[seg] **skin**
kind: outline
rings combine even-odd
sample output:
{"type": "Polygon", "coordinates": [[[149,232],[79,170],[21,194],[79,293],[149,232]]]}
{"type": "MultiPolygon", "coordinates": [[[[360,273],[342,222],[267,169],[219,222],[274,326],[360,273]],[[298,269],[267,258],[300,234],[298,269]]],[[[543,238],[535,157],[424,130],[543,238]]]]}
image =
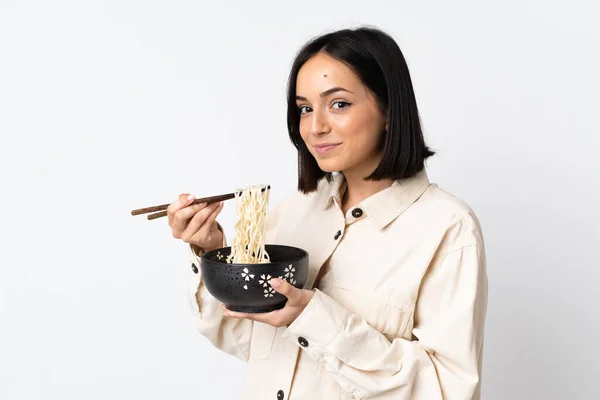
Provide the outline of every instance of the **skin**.
{"type": "Polygon", "coordinates": [[[178,200],[170,204],[167,209],[168,222],[174,238],[180,239],[187,243],[207,250],[221,247],[223,240],[223,233],[217,228],[216,218],[223,208],[223,202],[211,204],[207,206],[205,203],[194,205],[190,204],[195,200],[195,196],[186,193],[179,195],[178,200]]]}
{"type": "MultiPolygon", "coordinates": [[[[354,205],[391,185],[393,180],[371,181],[364,180],[379,164],[381,157],[377,150],[380,135],[387,129],[387,121],[374,96],[349,67],[325,54],[320,53],[314,56],[303,65],[297,77],[297,104],[300,115],[300,134],[310,152],[315,158],[320,168],[327,172],[343,172],[347,183],[347,189],[342,200],[342,210],[345,214],[354,205]],[[339,144],[335,148],[323,154],[318,153],[315,146],[324,143],[339,144]]],[[[173,236],[193,245],[206,249],[221,247],[223,237],[216,225],[216,218],[222,209],[222,205],[205,207],[198,205],[189,206],[194,199],[183,193],[167,210],[173,236]],[[191,218],[190,224],[185,224],[191,218]]],[[[244,318],[266,323],[276,327],[289,326],[302,312],[315,294],[312,290],[295,288],[284,280],[275,278],[270,281],[272,288],[289,299],[283,309],[261,314],[251,314],[229,311],[222,305],[224,316],[232,318],[244,318]]]]}
{"type": "Polygon", "coordinates": [[[392,184],[392,180],[374,181],[364,181],[364,177],[369,175],[379,164],[381,156],[377,151],[377,146],[380,136],[387,128],[386,117],[379,107],[374,96],[351,69],[344,64],[324,54],[317,54],[305,63],[299,72],[297,82],[297,104],[301,113],[300,124],[300,133],[310,152],[315,158],[320,168],[327,172],[341,171],[345,176],[348,186],[346,193],[342,201],[342,208],[344,213],[353,205],[392,184]],[[336,148],[324,154],[319,154],[314,146],[322,143],[341,143],[336,148]],[[341,89],[332,92],[336,87],[341,89]]]}

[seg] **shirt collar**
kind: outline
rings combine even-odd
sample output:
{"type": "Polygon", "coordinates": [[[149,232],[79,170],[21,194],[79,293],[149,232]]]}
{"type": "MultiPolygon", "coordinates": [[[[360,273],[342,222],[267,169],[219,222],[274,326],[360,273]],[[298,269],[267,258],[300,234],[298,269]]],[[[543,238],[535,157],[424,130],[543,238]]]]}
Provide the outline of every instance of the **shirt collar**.
{"type": "MultiPolygon", "coordinates": [[[[400,215],[407,209],[426,191],[430,184],[426,170],[423,168],[420,172],[409,178],[395,180],[391,186],[378,192],[353,207],[356,208],[361,208],[365,218],[373,218],[381,229],[385,227],[400,215]]],[[[346,182],[342,173],[335,174],[331,182],[324,179],[323,193],[325,198],[323,200],[326,208],[330,207],[336,199],[341,205],[341,198],[346,188],[346,182]]]]}
{"type": "Polygon", "coordinates": [[[325,204],[326,208],[328,207],[337,199],[339,203],[343,194],[344,194],[346,187],[346,182],[344,177],[342,173],[338,173],[335,175],[333,175],[333,179],[330,183],[326,183],[323,190],[326,196],[325,200],[325,204]]]}

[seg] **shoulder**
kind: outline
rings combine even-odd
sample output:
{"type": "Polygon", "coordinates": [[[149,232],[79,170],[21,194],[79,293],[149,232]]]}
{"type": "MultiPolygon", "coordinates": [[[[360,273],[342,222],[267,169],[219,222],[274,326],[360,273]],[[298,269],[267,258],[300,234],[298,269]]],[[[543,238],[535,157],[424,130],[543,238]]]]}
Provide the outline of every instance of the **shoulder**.
{"type": "Polygon", "coordinates": [[[463,247],[473,245],[483,247],[483,234],[480,220],[470,205],[464,200],[446,190],[441,188],[433,182],[415,205],[427,213],[429,219],[443,230],[447,249],[449,251],[463,247]]]}

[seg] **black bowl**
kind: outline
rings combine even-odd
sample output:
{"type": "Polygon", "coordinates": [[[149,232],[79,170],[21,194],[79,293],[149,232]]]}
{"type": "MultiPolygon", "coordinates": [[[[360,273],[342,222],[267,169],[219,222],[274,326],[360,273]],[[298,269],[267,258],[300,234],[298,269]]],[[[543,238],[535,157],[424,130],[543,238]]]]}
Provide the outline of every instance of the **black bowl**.
{"type": "Polygon", "coordinates": [[[231,247],[226,247],[210,251],[201,256],[201,268],[202,278],[207,289],[215,298],[223,303],[229,310],[250,313],[263,313],[283,308],[288,299],[274,290],[267,281],[272,278],[281,278],[298,288],[303,288],[306,282],[308,274],[308,254],[304,249],[282,245],[268,244],[264,247],[270,257],[270,263],[257,264],[227,263],[226,260],[231,251],[231,247]]]}

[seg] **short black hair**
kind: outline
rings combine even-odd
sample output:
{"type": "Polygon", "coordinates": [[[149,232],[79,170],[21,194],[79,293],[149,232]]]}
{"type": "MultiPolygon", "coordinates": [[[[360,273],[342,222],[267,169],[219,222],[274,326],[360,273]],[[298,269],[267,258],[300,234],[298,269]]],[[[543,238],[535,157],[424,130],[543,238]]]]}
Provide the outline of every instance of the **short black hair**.
{"type": "Polygon", "coordinates": [[[435,154],[425,143],[416,101],[408,66],[398,45],[390,35],[377,28],[364,26],[359,28],[338,30],[311,39],[299,50],[292,65],[288,80],[287,97],[288,108],[287,115],[287,124],[290,139],[298,151],[298,190],[307,193],[316,190],[319,180],[325,177],[330,181],[333,174],[322,171],[304,143],[299,130],[300,116],[296,101],[296,83],[299,70],[312,57],[319,53],[323,53],[343,63],[353,70],[370,91],[374,94],[380,108],[387,117],[388,130],[382,136],[380,147],[382,158],[378,167],[365,180],[400,179],[411,177],[423,169],[426,158],[435,154]]]}

